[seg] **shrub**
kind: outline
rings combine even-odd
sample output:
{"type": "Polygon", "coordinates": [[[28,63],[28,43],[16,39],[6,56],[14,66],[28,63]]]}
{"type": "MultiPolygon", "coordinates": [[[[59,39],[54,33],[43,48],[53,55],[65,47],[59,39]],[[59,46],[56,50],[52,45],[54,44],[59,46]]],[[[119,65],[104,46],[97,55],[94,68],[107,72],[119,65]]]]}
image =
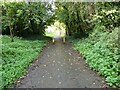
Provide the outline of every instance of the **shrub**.
{"type": "Polygon", "coordinates": [[[97,70],[100,75],[104,75],[108,84],[111,86],[118,86],[119,88],[120,84],[120,80],[119,77],[120,79],[120,74],[119,74],[120,72],[118,67],[120,63],[119,61],[120,55],[119,49],[118,46],[118,34],[119,28],[115,28],[111,33],[105,32],[104,31],[104,26],[98,26],[96,27],[95,27],[93,31],[89,36],[90,37],[77,41],[79,42],[74,41],[74,43],[73,41],[75,49],[79,51],[86,59],[87,60],[85,60],[88,65],[89,63],[90,68],[94,69],[92,70],[97,70]]]}

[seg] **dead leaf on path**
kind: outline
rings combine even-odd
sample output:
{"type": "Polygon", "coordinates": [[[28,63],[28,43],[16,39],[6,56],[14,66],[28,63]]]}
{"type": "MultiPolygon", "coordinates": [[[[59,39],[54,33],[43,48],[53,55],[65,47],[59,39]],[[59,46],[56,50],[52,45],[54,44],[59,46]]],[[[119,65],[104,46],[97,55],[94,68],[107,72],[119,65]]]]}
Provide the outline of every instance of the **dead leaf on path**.
{"type": "Polygon", "coordinates": [[[49,78],[51,79],[53,77],[50,76],[49,78]]]}
{"type": "Polygon", "coordinates": [[[19,81],[16,82],[19,83],[20,83],[20,79],[19,81]]]}
{"type": "Polygon", "coordinates": [[[61,82],[58,83],[61,84],[61,82]]]}
{"type": "Polygon", "coordinates": [[[61,66],[63,66],[62,63],[61,66]]]}
{"type": "Polygon", "coordinates": [[[44,65],[45,68],[47,65],[44,65]]]}
{"type": "Polygon", "coordinates": [[[50,57],[50,55],[46,55],[49,57],[50,57]]]}
{"type": "Polygon", "coordinates": [[[83,71],[85,71],[84,69],[83,71]]]}
{"type": "Polygon", "coordinates": [[[71,53],[68,54],[71,55],[71,53]]]}

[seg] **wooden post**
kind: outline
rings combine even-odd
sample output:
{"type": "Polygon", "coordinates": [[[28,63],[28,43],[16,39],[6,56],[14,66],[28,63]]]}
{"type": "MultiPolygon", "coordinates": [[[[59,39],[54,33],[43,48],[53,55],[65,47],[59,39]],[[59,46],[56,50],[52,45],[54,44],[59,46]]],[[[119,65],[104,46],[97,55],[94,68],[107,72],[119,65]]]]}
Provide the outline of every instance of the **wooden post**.
{"type": "Polygon", "coordinates": [[[63,42],[65,45],[65,35],[63,38],[63,42]]]}
{"type": "Polygon", "coordinates": [[[55,43],[54,37],[53,36],[52,41],[54,45],[55,43]]]}

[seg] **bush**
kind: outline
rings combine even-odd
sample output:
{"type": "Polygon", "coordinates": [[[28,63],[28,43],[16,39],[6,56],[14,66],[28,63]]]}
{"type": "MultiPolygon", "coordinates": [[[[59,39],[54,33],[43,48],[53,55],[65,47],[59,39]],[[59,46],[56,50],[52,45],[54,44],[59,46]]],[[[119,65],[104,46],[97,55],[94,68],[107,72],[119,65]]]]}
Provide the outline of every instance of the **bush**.
{"type": "Polygon", "coordinates": [[[74,41],[74,43],[75,49],[79,51],[86,59],[87,60],[85,60],[88,65],[89,63],[90,68],[92,68],[94,70],[99,71],[97,72],[101,75],[104,75],[108,84],[111,86],[118,86],[119,88],[120,84],[119,82],[120,82],[119,78],[120,74],[119,74],[120,72],[118,67],[120,63],[119,60],[120,56],[120,52],[118,52],[119,48],[118,47],[118,32],[119,28],[115,28],[112,32],[113,33],[104,32],[104,26],[99,26],[95,27],[93,31],[89,36],[88,38],[77,41],[79,42],[74,41]]]}

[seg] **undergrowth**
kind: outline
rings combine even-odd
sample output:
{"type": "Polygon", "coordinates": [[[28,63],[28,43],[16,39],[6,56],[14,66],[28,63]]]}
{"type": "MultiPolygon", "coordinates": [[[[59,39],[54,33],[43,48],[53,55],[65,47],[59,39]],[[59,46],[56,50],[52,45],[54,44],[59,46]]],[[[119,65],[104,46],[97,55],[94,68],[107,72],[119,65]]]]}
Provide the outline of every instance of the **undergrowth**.
{"type": "Polygon", "coordinates": [[[77,40],[73,40],[74,46],[74,48],[80,52],[83,56],[85,58],[85,62],[89,65],[91,69],[98,71],[98,73],[106,78],[106,82],[111,86],[115,86],[120,87],[120,66],[119,68],[120,62],[119,63],[120,56],[118,40],[118,32],[120,29],[120,28],[115,28],[111,33],[103,31],[105,30],[105,27],[103,26],[96,26],[91,34],[90,34],[88,38],[81,39],[77,40]]]}
{"type": "Polygon", "coordinates": [[[18,78],[25,73],[26,69],[30,64],[33,60],[37,59],[38,56],[43,47],[47,41],[48,40],[29,40],[17,37],[14,37],[14,42],[11,42],[11,38],[10,37],[5,35],[6,36],[1,36],[2,38],[2,65],[2,69],[0,69],[0,74],[2,74],[2,79],[4,80],[0,83],[0,87],[3,88],[10,85],[12,83],[18,78]]]}

